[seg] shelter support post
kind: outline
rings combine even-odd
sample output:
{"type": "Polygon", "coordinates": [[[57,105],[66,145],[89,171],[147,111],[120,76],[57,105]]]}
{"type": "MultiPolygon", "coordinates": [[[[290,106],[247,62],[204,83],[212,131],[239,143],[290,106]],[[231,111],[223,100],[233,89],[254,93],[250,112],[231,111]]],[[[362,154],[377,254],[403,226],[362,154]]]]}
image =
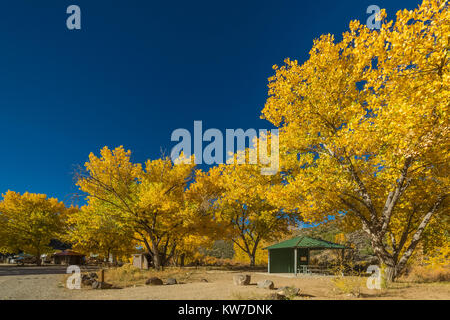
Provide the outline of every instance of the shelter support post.
{"type": "Polygon", "coordinates": [[[294,248],[294,273],[296,277],[297,275],[297,259],[298,261],[297,256],[297,248],[294,248]]]}

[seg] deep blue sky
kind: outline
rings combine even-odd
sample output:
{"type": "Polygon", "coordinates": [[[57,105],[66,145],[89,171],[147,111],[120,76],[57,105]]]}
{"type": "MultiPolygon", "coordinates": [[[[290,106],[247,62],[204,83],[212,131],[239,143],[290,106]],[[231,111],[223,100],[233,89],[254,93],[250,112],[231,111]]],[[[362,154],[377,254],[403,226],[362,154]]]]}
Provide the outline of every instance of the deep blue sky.
{"type": "Polygon", "coordinates": [[[115,147],[121,145],[132,150],[135,162],[158,157],[162,148],[168,152],[176,144],[170,141],[171,131],[180,127],[193,130],[193,120],[202,120],[204,129],[211,128],[271,128],[270,124],[259,117],[267,96],[267,78],[273,74],[272,64],[280,64],[287,57],[301,61],[306,59],[314,38],[326,33],[342,35],[351,19],[367,20],[366,8],[372,3],[387,9],[388,18],[394,18],[396,10],[416,8],[420,0],[284,1],[222,1],[64,0],[15,0],[3,3],[0,18],[1,51],[0,56],[0,126],[1,146],[0,169],[0,194],[8,191],[45,193],[70,203],[70,195],[77,191],[73,183],[72,173],[75,166],[85,162],[90,152],[97,152],[104,146],[115,147]],[[82,13],[82,31],[69,31],[66,27],[66,8],[72,4],[80,5],[82,13]]]}

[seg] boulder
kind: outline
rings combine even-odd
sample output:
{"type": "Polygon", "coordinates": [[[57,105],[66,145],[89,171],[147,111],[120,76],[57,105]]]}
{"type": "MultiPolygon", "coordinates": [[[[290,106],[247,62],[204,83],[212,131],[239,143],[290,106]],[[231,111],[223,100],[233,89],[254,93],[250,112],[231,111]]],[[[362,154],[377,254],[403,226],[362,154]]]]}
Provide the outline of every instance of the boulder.
{"type": "Polygon", "coordinates": [[[277,294],[278,294],[290,297],[293,296],[297,296],[299,292],[299,289],[295,287],[294,287],[284,286],[286,287],[282,287],[277,290],[277,294]]]}
{"type": "Polygon", "coordinates": [[[163,281],[160,279],[156,277],[152,277],[148,279],[147,279],[145,283],[147,284],[145,285],[152,285],[156,286],[159,285],[163,285],[163,281]]]}
{"type": "Polygon", "coordinates": [[[257,285],[258,288],[270,289],[274,289],[274,283],[272,281],[268,280],[264,280],[257,283],[257,285]]]}
{"type": "Polygon", "coordinates": [[[92,289],[99,289],[100,283],[101,282],[93,281],[91,285],[92,289]]]}
{"type": "Polygon", "coordinates": [[[81,277],[81,281],[84,286],[93,286],[91,285],[95,282],[98,282],[98,277],[96,273],[90,273],[88,274],[82,274],[81,277]]]}
{"type": "Polygon", "coordinates": [[[94,280],[91,285],[92,289],[112,289],[113,287],[113,285],[105,282],[99,282],[94,280]]]}
{"type": "Polygon", "coordinates": [[[234,275],[233,281],[235,285],[242,286],[248,285],[250,284],[251,276],[249,275],[236,275],[235,277],[234,275]]]}
{"type": "Polygon", "coordinates": [[[166,285],[173,285],[177,284],[177,280],[174,278],[168,278],[166,282],[166,285]]]}
{"type": "Polygon", "coordinates": [[[92,284],[95,280],[85,275],[83,275],[81,280],[82,284],[82,285],[87,286],[91,286],[92,284]]]}

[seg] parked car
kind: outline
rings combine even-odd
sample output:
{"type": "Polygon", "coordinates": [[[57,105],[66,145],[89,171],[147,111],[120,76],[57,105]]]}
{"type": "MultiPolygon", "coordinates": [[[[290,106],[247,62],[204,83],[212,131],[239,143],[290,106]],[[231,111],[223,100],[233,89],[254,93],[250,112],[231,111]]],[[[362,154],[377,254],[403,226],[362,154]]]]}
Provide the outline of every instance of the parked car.
{"type": "Polygon", "coordinates": [[[26,254],[22,254],[15,256],[13,259],[14,262],[12,263],[15,263],[19,265],[30,264],[36,264],[37,262],[37,258],[34,256],[33,256],[26,254]]]}

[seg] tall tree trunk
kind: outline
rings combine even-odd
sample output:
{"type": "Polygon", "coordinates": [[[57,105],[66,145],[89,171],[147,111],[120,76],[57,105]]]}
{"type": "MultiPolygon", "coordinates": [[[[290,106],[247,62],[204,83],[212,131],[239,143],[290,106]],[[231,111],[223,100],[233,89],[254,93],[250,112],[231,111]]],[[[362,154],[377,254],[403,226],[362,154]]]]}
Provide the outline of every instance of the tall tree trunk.
{"type": "MultiPolygon", "coordinates": [[[[151,248],[149,243],[145,237],[141,235],[142,236],[142,240],[144,243],[147,250],[148,254],[151,259],[154,265],[154,253],[151,248]]],[[[150,263],[150,259],[148,262],[150,263]]],[[[150,267],[150,264],[149,265],[150,267]]]]}
{"type": "Polygon", "coordinates": [[[393,282],[397,278],[399,274],[398,269],[398,265],[390,266],[388,264],[384,272],[384,277],[385,281],[389,282],[393,282]]]}
{"type": "Polygon", "coordinates": [[[250,267],[254,267],[255,265],[255,254],[249,254],[250,258],[250,267]]]}
{"type": "Polygon", "coordinates": [[[185,254],[183,254],[185,253],[181,254],[180,261],[180,266],[183,267],[184,267],[185,263],[185,254]]]}
{"type": "Polygon", "coordinates": [[[154,268],[159,271],[160,270],[162,265],[161,262],[161,257],[160,252],[158,246],[156,242],[152,240],[153,261],[153,262],[154,266],[154,268]]]}
{"type": "Polygon", "coordinates": [[[256,253],[260,240],[259,235],[255,240],[253,248],[250,255],[250,259],[251,261],[250,266],[253,267],[255,266],[256,258],[256,253]]]}
{"type": "Polygon", "coordinates": [[[384,275],[381,275],[389,282],[394,281],[398,274],[399,269],[397,265],[397,259],[395,258],[395,254],[390,253],[386,245],[383,241],[383,233],[380,231],[376,233],[369,231],[368,233],[371,239],[371,245],[376,255],[381,263],[386,266],[386,270],[384,275]]]}
{"type": "Polygon", "coordinates": [[[41,258],[41,254],[39,249],[37,249],[36,260],[36,262],[37,266],[41,266],[41,261],[42,263],[41,258]]]}

